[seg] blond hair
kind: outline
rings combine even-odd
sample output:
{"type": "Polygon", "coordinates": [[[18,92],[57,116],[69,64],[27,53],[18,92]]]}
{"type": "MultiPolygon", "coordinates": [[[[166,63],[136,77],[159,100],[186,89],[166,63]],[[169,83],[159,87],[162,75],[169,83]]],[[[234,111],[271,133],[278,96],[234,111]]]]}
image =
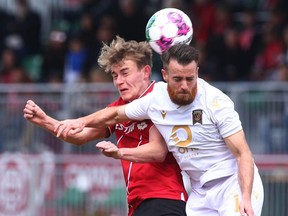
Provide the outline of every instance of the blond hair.
{"type": "Polygon", "coordinates": [[[103,47],[102,47],[98,61],[99,66],[104,69],[106,73],[111,72],[111,68],[115,65],[119,64],[121,61],[126,60],[132,60],[136,62],[138,68],[140,69],[146,65],[148,65],[152,67],[152,50],[150,46],[147,42],[138,42],[133,40],[129,41],[126,41],[122,38],[118,36],[115,37],[117,38],[113,40],[110,44],[110,45],[103,43],[103,47]]]}

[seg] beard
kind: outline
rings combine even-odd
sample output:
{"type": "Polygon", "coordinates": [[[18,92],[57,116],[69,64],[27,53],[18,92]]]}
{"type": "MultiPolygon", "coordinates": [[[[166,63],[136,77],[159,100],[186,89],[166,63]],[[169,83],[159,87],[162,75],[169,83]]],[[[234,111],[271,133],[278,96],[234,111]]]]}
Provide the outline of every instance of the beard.
{"type": "Polygon", "coordinates": [[[169,96],[172,102],[178,105],[183,106],[191,104],[194,100],[196,96],[197,90],[197,85],[194,86],[191,91],[181,90],[183,91],[178,91],[173,88],[168,84],[168,90],[169,96]]]}

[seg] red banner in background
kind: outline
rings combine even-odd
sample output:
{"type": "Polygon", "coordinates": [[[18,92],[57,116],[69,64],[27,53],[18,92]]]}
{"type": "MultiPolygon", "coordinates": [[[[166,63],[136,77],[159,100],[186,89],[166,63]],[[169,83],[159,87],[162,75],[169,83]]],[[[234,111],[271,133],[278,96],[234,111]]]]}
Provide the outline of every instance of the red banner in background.
{"type": "Polygon", "coordinates": [[[51,192],[54,173],[54,155],[46,152],[45,153],[34,155],[30,155],[18,153],[5,153],[0,155],[0,216],[26,216],[37,215],[45,199],[45,196],[51,192]]]}
{"type": "Polygon", "coordinates": [[[125,186],[120,161],[105,157],[101,155],[56,155],[46,152],[41,154],[37,154],[5,153],[0,156],[0,216],[53,216],[73,213],[86,214],[94,213],[98,211],[116,211],[122,215],[126,215],[126,197],[125,186]]]}

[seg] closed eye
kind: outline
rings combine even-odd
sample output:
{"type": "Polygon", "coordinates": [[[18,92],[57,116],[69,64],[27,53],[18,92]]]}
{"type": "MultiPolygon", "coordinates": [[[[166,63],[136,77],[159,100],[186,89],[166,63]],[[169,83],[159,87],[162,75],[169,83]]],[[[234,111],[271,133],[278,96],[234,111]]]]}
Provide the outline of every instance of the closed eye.
{"type": "Polygon", "coordinates": [[[117,79],[118,75],[115,73],[110,74],[112,75],[113,80],[117,79]]]}

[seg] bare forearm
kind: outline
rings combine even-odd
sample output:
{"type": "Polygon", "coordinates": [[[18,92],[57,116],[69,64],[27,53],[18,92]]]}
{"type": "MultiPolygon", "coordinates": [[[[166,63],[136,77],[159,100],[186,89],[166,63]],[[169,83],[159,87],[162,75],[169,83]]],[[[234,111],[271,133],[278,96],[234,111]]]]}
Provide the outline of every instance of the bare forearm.
{"type": "Polygon", "coordinates": [[[239,178],[239,182],[241,189],[243,198],[247,198],[250,199],[252,191],[252,188],[254,176],[254,162],[252,156],[252,155],[248,154],[250,155],[240,157],[238,163],[239,170],[238,173],[239,178]]]}
{"type": "Polygon", "coordinates": [[[151,150],[153,151],[151,151],[146,148],[145,149],[145,145],[134,148],[121,148],[119,149],[121,157],[120,159],[135,162],[163,162],[166,156],[167,152],[165,153],[158,151],[151,150]]]}
{"type": "Polygon", "coordinates": [[[57,135],[56,134],[54,131],[54,125],[58,123],[59,121],[49,116],[47,116],[42,122],[38,123],[35,123],[39,126],[49,132],[53,134],[53,135],[57,135]]]}
{"type": "Polygon", "coordinates": [[[112,157],[116,159],[120,159],[135,162],[162,162],[165,160],[168,150],[165,144],[162,143],[157,141],[144,144],[137,147],[131,148],[118,148],[116,145],[109,141],[102,141],[98,143],[97,142],[96,146],[102,153],[108,157],[112,157]]]}
{"type": "MultiPolygon", "coordinates": [[[[88,128],[84,128],[82,132],[74,135],[69,135],[64,137],[62,134],[59,138],[58,136],[58,138],[65,142],[75,145],[80,146],[84,144],[85,144],[93,139],[103,138],[107,136],[106,129],[99,130],[95,129],[88,128]]],[[[37,125],[44,129],[53,135],[56,136],[57,134],[54,130],[55,125],[58,123],[59,123],[59,121],[49,116],[46,116],[45,120],[38,124],[37,125]]]]}
{"type": "MultiPolygon", "coordinates": [[[[97,129],[87,128],[82,128],[81,132],[80,132],[76,134],[71,134],[69,129],[66,133],[61,133],[56,130],[61,124],[61,121],[59,121],[47,115],[34,101],[30,100],[28,100],[23,110],[24,115],[23,115],[25,119],[47,131],[53,135],[66,142],[76,145],[81,145],[89,141],[94,139],[107,137],[109,134],[109,132],[107,128],[102,128],[101,130],[97,129]]],[[[66,122],[70,122],[70,121],[74,122],[71,120],[64,120],[66,122]]]]}
{"type": "Polygon", "coordinates": [[[254,162],[253,157],[245,138],[244,132],[245,131],[241,130],[240,131],[230,136],[225,138],[225,142],[236,158],[238,166],[238,178],[242,193],[242,194],[245,199],[250,199],[251,195],[252,187],[254,176],[254,162]]]}
{"type": "Polygon", "coordinates": [[[155,126],[154,128],[154,126],[150,128],[149,133],[149,142],[145,144],[139,146],[135,148],[125,148],[119,149],[121,153],[121,159],[138,162],[162,162],[165,160],[168,150],[165,142],[163,138],[155,126]]]}
{"type": "Polygon", "coordinates": [[[254,211],[253,211],[251,199],[253,183],[254,179],[254,160],[251,152],[245,138],[244,132],[245,131],[241,130],[230,136],[225,138],[225,142],[236,158],[238,167],[238,179],[242,195],[241,202],[240,200],[239,206],[240,214],[243,215],[254,215],[254,211]]]}
{"type": "Polygon", "coordinates": [[[128,120],[128,119],[124,112],[124,107],[109,107],[96,112],[87,116],[83,117],[80,118],[80,119],[86,127],[90,127],[99,128],[107,127],[123,121],[128,120]]]}

